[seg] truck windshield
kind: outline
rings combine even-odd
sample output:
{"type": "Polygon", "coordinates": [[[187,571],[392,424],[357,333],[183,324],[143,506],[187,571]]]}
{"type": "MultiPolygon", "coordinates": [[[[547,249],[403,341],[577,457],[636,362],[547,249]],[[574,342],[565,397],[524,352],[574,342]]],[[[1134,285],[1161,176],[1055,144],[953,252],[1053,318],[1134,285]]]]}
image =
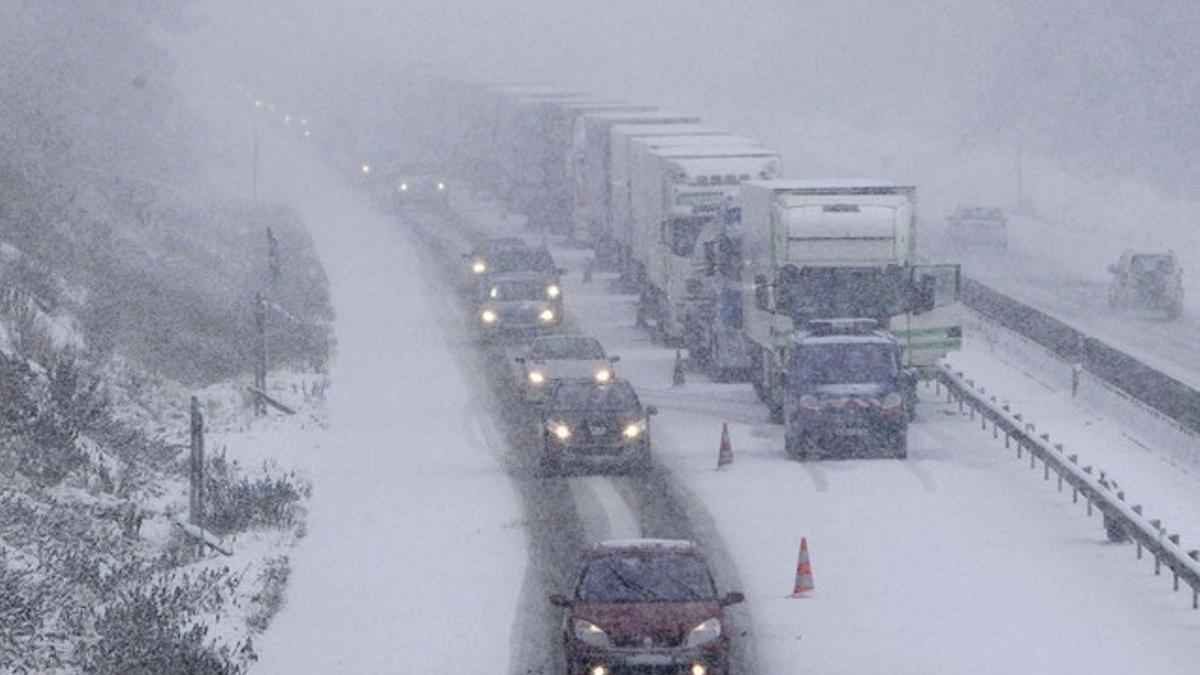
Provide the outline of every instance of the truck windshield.
{"type": "Polygon", "coordinates": [[[888,318],[906,312],[911,298],[910,281],[905,269],[899,266],[842,268],[808,267],[802,270],[789,266],[780,271],[777,290],[777,307],[800,325],[811,319],[849,317],[874,319],[882,325],[887,325],[888,318]]]}
{"type": "Polygon", "coordinates": [[[898,376],[898,365],[895,345],[877,342],[848,342],[803,343],[792,350],[790,376],[797,382],[815,385],[884,383],[893,381],[898,376]]]}

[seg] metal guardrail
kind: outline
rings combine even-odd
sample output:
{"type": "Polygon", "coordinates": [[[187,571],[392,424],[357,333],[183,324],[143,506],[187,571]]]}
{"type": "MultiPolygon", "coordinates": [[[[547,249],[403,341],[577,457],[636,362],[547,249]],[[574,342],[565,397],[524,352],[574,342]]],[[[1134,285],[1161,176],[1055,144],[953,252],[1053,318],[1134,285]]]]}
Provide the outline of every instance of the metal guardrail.
{"type": "Polygon", "coordinates": [[[1127,504],[1124,492],[1116,487],[1116,483],[1102,473],[1096,476],[1092,466],[1079,466],[1077,455],[1066,453],[1062,444],[1052,443],[1048,434],[1038,434],[1035,425],[1011,410],[965,376],[943,365],[938,369],[936,383],[946,389],[948,401],[958,403],[961,411],[968,409],[971,420],[979,417],[982,430],[987,430],[990,421],[994,438],[1004,435],[1006,448],[1015,445],[1018,459],[1028,454],[1031,470],[1041,461],[1044,480],[1049,481],[1054,473],[1059,491],[1069,484],[1075,504],[1081,497],[1086,501],[1088,516],[1096,509],[1101,512],[1108,537],[1114,541],[1134,541],[1139,560],[1147,550],[1155,559],[1155,575],[1160,575],[1164,566],[1172,573],[1174,589],[1178,592],[1181,580],[1192,588],[1192,609],[1200,608],[1200,550],[1185,551],[1177,534],[1169,534],[1160,519],[1150,519],[1143,515],[1141,505],[1127,504]]]}
{"type": "Polygon", "coordinates": [[[1038,344],[1071,363],[1077,363],[1093,375],[1107,382],[1194,432],[1200,433],[1200,391],[1185,384],[1125,353],[1005,294],[964,275],[962,282],[962,300],[965,305],[992,321],[1038,344]]]}

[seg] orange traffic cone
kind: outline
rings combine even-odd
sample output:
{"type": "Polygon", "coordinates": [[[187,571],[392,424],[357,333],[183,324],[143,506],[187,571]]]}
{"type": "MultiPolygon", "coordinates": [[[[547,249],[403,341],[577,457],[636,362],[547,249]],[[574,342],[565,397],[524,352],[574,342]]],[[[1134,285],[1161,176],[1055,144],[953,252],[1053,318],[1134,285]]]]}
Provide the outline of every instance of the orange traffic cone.
{"type": "Polygon", "coordinates": [[[807,541],[805,537],[802,537],[799,553],[799,557],[796,572],[794,589],[790,597],[795,598],[807,597],[814,588],[812,568],[809,557],[807,541]]]}
{"type": "Polygon", "coordinates": [[[733,463],[733,456],[729,432],[727,423],[723,423],[722,431],[719,450],[718,464],[718,468],[733,463]]]}

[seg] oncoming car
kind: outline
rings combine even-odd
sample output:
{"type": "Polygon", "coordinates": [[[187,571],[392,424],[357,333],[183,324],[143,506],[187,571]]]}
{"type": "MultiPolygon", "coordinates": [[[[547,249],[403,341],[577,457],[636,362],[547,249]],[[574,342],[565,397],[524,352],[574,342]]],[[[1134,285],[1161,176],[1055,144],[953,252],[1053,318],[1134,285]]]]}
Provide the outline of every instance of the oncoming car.
{"type": "Polygon", "coordinates": [[[572,467],[604,467],[634,471],[647,469],[650,461],[650,419],[658,412],[654,406],[643,407],[629,381],[614,379],[605,385],[585,380],[568,380],[558,383],[541,409],[542,445],[540,462],[544,471],[555,472],[572,467]]]}
{"type": "Polygon", "coordinates": [[[613,675],[632,672],[673,673],[692,675],[723,675],[729,672],[730,633],[724,607],[742,602],[745,596],[735,591],[719,596],[705,558],[691,541],[640,539],[603,542],[590,549],[584,557],[572,596],[550,595],[551,603],[565,609],[563,636],[567,670],[571,675],[613,675]]]}
{"type": "Polygon", "coordinates": [[[393,179],[394,187],[392,193],[397,208],[403,210],[413,209],[444,210],[449,208],[449,184],[447,178],[438,174],[414,173],[399,173],[393,179]]]}
{"type": "Polygon", "coordinates": [[[499,333],[527,333],[556,328],[562,322],[562,301],[556,285],[538,274],[515,273],[492,276],[480,290],[478,322],[485,335],[493,335],[499,333]]]}
{"type": "Polygon", "coordinates": [[[527,401],[536,403],[544,401],[559,382],[567,380],[581,380],[604,384],[610,382],[614,376],[613,364],[620,359],[615,356],[607,356],[599,341],[592,337],[578,336],[550,335],[536,338],[532,341],[527,354],[516,358],[517,363],[522,366],[522,385],[527,401]]]}
{"type": "Polygon", "coordinates": [[[1000,249],[1007,249],[1007,219],[1002,210],[994,207],[973,207],[958,207],[952,215],[946,217],[947,225],[947,234],[950,240],[966,246],[982,246],[1000,249]]]}

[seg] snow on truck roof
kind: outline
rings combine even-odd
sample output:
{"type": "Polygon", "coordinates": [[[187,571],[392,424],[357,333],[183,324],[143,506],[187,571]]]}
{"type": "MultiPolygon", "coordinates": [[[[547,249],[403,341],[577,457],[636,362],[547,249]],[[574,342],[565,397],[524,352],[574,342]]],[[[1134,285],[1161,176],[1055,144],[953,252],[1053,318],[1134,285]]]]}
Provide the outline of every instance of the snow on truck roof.
{"type": "Polygon", "coordinates": [[[684,551],[694,551],[697,547],[693,542],[684,540],[645,538],[641,539],[618,539],[601,541],[594,546],[593,550],[626,549],[666,549],[684,551]]]}
{"type": "Polygon", "coordinates": [[[772,190],[806,192],[804,191],[823,192],[838,190],[849,192],[862,191],[868,193],[893,192],[914,192],[916,187],[885,180],[871,179],[841,178],[843,179],[778,179],[755,181],[750,183],[756,187],[772,190]]]}
{"type": "Polygon", "coordinates": [[[750,175],[746,180],[762,178],[764,171],[770,168],[778,159],[778,155],[774,154],[746,155],[729,155],[707,156],[671,159],[671,165],[688,175],[741,174],[750,175]]]}
{"type": "Polygon", "coordinates": [[[778,152],[760,146],[744,145],[734,143],[726,145],[720,143],[677,146],[654,148],[649,149],[650,154],[667,159],[674,159],[678,160],[729,157],[767,157],[776,158],[780,156],[778,152]]]}
{"type": "Polygon", "coordinates": [[[622,123],[613,125],[610,132],[614,135],[624,135],[632,137],[692,135],[698,136],[729,135],[727,131],[701,124],[686,123],[673,123],[629,124],[622,123]]]}
{"type": "Polygon", "coordinates": [[[708,145],[725,147],[731,145],[737,145],[745,147],[762,147],[761,142],[755,139],[729,134],[722,133],[718,134],[676,134],[633,136],[629,139],[633,143],[653,149],[663,149],[683,147],[692,147],[708,145]]]}
{"type": "Polygon", "coordinates": [[[697,116],[680,114],[661,110],[652,110],[648,111],[604,112],[586,113],[583,117],[587,119],[617,123],[634,124],[643,124],[660,123],[674,120],[686,123],[697,123],[701,119],[697,116]]]}

